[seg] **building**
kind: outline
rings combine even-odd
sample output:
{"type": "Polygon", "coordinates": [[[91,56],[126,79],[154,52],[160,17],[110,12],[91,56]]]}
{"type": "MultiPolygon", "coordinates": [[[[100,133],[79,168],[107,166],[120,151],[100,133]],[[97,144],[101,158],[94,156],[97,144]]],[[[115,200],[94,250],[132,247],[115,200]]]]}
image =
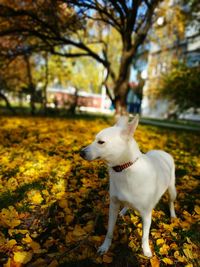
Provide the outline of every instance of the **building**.
{"type": "Polygon", "coordinates": [[[50,107],[57,108],[64,108],[69,109],[71,105],[75,103],[77,111],[82,112],[86,111],[87,112],[93,112],[110,113],[112,112],[110,108],[111,107],[111,103],[110,99],[106,96],[106,93],[104,88],[102,88],[102,93],[100,94],[89,93],[84,91],[76,91],[76,89],[72,87],[69,87],[65,89],[64,88],[56,87],[50,87],[52,88],[48,88],[47,92],[48,104],[50,107]]]}
{"type": "MultiPolygon", "coordinates": [[[[157,41],[151,41],[149,44],[149,48],[148,55],[146,59],[146,70],[143,66],[143,72],[146,71],[148,77],[145,77],[145,81],[143,89],[142,114],[143,116],[160,118],[165,118],[170,117],[173,112],[175,112],[176,107],[171,103],[159,97],[159,87],[162,75],[164,73],[170,70],[173,61],[177,60],[178,61],[185,62],[189,67],[200,66],[200,36],[198,31],[194,24],[183,27],[180,20],[176,2],[172,0],[165,0],[163,3],[163,8],[167,12],[159,17],[151,32],[152,38],[156,39],[155,36],[157,36],[157,41]],[[177,20],[177,24],[173,22],[177,20]]],[[[193,119],[200,118],[200,116],[193,115],[193,119]]],[[[145,51],[140,54],[143,56],[145,51]]]]}

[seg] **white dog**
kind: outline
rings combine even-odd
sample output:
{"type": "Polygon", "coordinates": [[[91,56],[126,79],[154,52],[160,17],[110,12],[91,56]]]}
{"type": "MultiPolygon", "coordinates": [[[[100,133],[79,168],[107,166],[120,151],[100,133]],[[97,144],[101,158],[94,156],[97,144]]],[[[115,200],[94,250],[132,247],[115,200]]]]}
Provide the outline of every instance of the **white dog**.
{"type": "Polygon", "coordinates": [[[93,143],[81,150],[80,154],[84,159],[89,160],[102,159],[106,161],[108,165],[110,178],[110,200],[109,215],[108,230],[105,239],[98,252],[102,254],[108,251],[112,241],[113,233],[114,228],[121,203],[126,207],[121,211],[122,215],[129,207],[137,210],[142,217],[143,225],[142,246],[144,255],[148,257],[153,256],[149,244],[149,234],[151,222],[151,218],[152,210],[158,202],[167,189],[169,193],[169,204],[171,217],[176,217],[174,206],[174,200],[176,199],[175,176],[175,167],[173,157],[166,152],[159,150],[152,150],[145,154],[141,153],[136,142],[132,137],[137,127],[139,119],[137,115],[129,124],[127,117],[124,116],[119,118],[117,124],[112,127],[105,129],[98,133],[93,143]]]}

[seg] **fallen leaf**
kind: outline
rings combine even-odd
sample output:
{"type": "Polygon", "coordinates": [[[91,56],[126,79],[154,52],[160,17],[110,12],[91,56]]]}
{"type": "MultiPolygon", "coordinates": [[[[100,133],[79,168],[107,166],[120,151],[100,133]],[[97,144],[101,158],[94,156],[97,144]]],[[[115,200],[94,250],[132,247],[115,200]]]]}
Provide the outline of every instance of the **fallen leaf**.
{"type": "Polygon", "coordinates": [[[32,241],[32,239],[29,234],[25,234],[27,235],[21,240],[26,243],[31,243],[32,241]]]}
{"type": "Polygon", "coordinates": [[[83,228],[82,229],[80,225],[76,225],[74,229],[72,234],[74,235],[72,236],[79,237],[80,237],[86,234],[86,233],[83,228]]]}
{"type": "Polygon", "coordinates": [[[164,244],[163,245],[159,250],[159,253],[162,255],[167,255],[169,252],[170,247],[168,245],[164,244]]]}
{"type": "Polygon", "coordinates": [[[160,245],[165,243],[165,240],[161,238],[162,239],[157,239],[156,242],[157,245],[160,245]]]}
{"type": "Polygon", "coordinates": [[[173,265],[174,264],[172,260],[170,258],[166,258],[166,257],[162,259],[163,262],[169,265],[173,265]]]}
{"type": "Polygon", "coordinates": [[[197,214],[200,215],[200,206],[195,205],[195,208],[194,209],[197,214]]]}
{"type": "Polygon", "coordinates": [[[58,203],[60,207],[64,209],[64,208],[68,208],[68,203],[67,199],[61,199],[61,201],[60,199],[58,203]]]}
{"type": "Polygon", "coordinates": [[[160,263],[157,257],[158,256],[153,256],[150,260],[151,266],[154,267],[159,267],[160,265],[160,263]]]}
{"type": "Polygon", "coordinates": [[[103,256],[103,262],[107,263],[111,263],[113,261],[113,257],[109,256],[105,254],[103,256]]]}
{"type": "Polygon", "coordinates": [[[12,239],[7,242],[8,247],[12,247],[16,245],[17,243],[15,239],[12,239]]]}
{"type": "Polygon", "coordinates": [[[186,257],[190,259],[193,259],[193,255],[191,250],[187,248],[186,248],[184,249],[183,250],[183,251],[186,257]]]}
{"type": "Polygon", "coordinates": [[[68,214],[65,216],[65,220],[67,224],[71,223],[73,221],[74,217],[73,215],[69,214],[68,214]]]}
{"type": "Polygon", "coordinates": [[[179,251],[175,251],[174,253],[174,257],[180,262],[185,262],[185,257],[180,255],[179,251]]]}
{"type": "Polygon", "coordinates": [[[32,252],[24,251],[20,251],[18,252],[14,252],[14,258],[13,258],[15,262],[25,264],[29,262],[30,261],[31,261],[33,255],[32,252]]]}
{"type": "Polygon", "coordinates": [[[33,240],[30,244],[30,246],[32,249],[34,253],[36,253],[40,252],[40,244],[34,241],[33,240]]]}

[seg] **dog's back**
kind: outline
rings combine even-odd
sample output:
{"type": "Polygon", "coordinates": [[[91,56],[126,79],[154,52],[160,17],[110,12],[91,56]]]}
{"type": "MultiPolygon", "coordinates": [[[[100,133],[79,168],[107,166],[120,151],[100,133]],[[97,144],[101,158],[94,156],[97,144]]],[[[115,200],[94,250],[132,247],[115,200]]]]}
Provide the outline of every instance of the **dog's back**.
{"type": "Polygon", "coordinates": [[[159,192],[158,199],[159,200],[161,196],[167,189],[170,185],[175,183],[175,166],[174,161],[172,156],[166,152],[161,150],[152,150],[148,152],[147,152],[146,156],[151,160],[152,164],[153,164],[157,174],[157,183],[156,187],[160,189],[158,190],[156,191],[159,192]]]}

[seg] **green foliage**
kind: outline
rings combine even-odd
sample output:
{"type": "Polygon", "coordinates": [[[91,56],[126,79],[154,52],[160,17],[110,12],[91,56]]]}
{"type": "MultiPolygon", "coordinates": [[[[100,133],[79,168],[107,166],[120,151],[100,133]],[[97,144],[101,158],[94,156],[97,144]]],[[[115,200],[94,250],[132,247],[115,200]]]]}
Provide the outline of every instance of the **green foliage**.
{"type": "Polygon", "coordinates": [[[200,67],[195,67],[191,68],[182,63],[174,63],[172,67],[171,71],[166,74],[163,75],[161,84],[162,84],[160,89],[161,91],[161,95],[168,98],[170,100],[174,101],[178,108],[180,112],[181,111],[187,110],[187,109],[192,107],[196,109],[196,108],[200,107],[200,98],[198,97],[200,92],[200,67]]]}

